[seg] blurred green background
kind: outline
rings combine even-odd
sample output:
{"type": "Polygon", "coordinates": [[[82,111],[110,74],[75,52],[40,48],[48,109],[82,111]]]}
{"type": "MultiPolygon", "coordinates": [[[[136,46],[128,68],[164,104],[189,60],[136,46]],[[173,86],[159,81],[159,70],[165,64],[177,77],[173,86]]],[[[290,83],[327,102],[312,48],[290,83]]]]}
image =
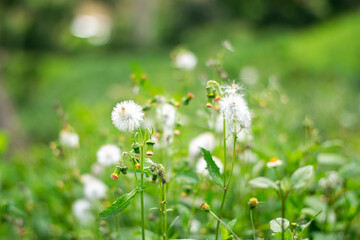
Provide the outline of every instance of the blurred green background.
{"type": "MultiPolygon", "coordinates": [[[[136,0],[71,1],[61,0],[1,0],[0,5],[0,155],[4,165],[0,171],[2,179],[0,183],[2,194],[6,192],[9,199],[21,199],[22,191],[13,189],[10,178],[19,183],[39,181],[35,171],[27,172],[23,166],[36,162],[45,171],[50,151],[43,153],[49,142],[58,139],[61,123],[54,108],[54,104],[60,104],[66,112],[70,123],[82,137],[81,145],[100,145],[103,141],[102,132],[113,130],[110,119],[110,111],[117,101],[132,98],[130,75],[134,68],[140,68],[149,78],[144,87],[147,93],[181,97],[189,91],[193,92],[198,99],[187,111],[194,112],[203,107],[205,99],[204,88],[206,80],[214,78],[204,63],[219,52],[221,42],[228,39],[236,51],[225,54],[223,65],[231,80],[243,81],[242,73],[249,69],[257,74],[257,82],[244,82],[246,94],[256,99],[262,99],[261,91],[267,87],[270,79],[278,79],[286,104],[274,108],[279,111],[271,113],[278,125],[262,126],[268,129],[257,135],[266,134],[278,139],[279,132],[286,132],[289,140],[287,150],[303,141],[303,122],[307,117],[312,120],[323,139],[341,139],[344,143],[344,150],[350,155],[359,155],[360,121],[360,2],[356,0],[205,0],[190,1],[136,0]],[[192,80],[184,83],[185,76],[175,69],[170,57],[170,51],[180,46],[189,49],[198,57],[198,67],[185,78],[192,80]]],[[[188,139],[201,130],[200,124],[195,124],[183,132],[188,139]]],[[[35,189],[35,195],[41,195],[49,189],[39,184],[35,189]]],[[[88,151],[83,149],[83,155],[95,160],[95,148],[88,151]]],[[[48,216],[32,216],[38,218],[37,228],[48,216]]],[[[148,96],[143,95],[136,99],[143,103],[148,96]]],[[[84,169],[90,169],[85,160],[81,163],[84,169]]],[[[51,203],[56,207],[57,199],[51,203]]],[[[39,231],[46,237],[46,232],[39,231]]]]}

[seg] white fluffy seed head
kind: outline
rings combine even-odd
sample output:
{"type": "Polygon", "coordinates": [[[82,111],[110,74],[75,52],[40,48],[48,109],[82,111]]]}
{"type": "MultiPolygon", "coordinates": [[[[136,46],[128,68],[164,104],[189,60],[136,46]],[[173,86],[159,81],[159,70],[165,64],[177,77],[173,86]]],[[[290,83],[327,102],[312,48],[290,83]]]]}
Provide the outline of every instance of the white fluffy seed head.
{"type": "Polygon", "coordinates": [[[112,165],[116,163],[120,160],[121,156],[121,154],[120,150],[116,145],[112,144],[107,144],[100,147],[100,148],[97,152],[97,162],[104,166],[108,166],[112,165]]]}
{"type": "Polygon", "coordinates": [[[70,148],[78,148],[79,146],[79,135],[74,132],[69,131],[65,129],[60,132],[60,144],[63,146],[70,148]]]}
{"type": "Polygon", "coordinates": [[[74,215],[79,221],[81,224],[85,225],[93,221],[94,221],[94,217],[91,212],[91,204],[88,200],[84,199],[79,199],[75,201],[72,206],[72,210],[74,215]]]}
{"type": "Polygon", "coordinates": [[[107,187],[104,183],[93,176],[89,174],[86,174],[82,176],[82,180],[84,184],[84,194],[87,199],[91,201],[105,198],[106,196],[107,187]]]}
{"type": "Polygon", "coordinates": [[[242,95],[232,92],[228,94],[219,101],[220,111],[225,115],[226,125],[226,131],[228,136],[236,134],[243,130],[248,131],[251,125],[251,118],[249,110],[247,104],[242,95]]]}
{"type": "Polygon", "coordinates": [[[200,155],[201,154],[200,147],[204,148],[209,151],[211,152],[214,150],[216,141],[215,138],[214,134],[213,134],[210,132],[206,132],[204,133],[203,133],[191,140],[189,144],[189,156],[192,158],[194,158],[200,155]]]}
{"type": "Polygon", "coordinates": [[[111,116],[112,121],[113,125],[121,131],[133,131],[139,127],[143,121],[144,115],[143,110],[142,112],[142,107],[131,100],[127,100],[129,101],[124,101],[117,104],[113,109],[111,116]]]}
{"type": "Polygon", "coordinates": [[[187,70],[191,70],[195,67],[197,63],[197,59],[195,55],[192,52],[188,51],[181,51],[176,55],[175,64],[176,67],[179,68],[187,70]]]}

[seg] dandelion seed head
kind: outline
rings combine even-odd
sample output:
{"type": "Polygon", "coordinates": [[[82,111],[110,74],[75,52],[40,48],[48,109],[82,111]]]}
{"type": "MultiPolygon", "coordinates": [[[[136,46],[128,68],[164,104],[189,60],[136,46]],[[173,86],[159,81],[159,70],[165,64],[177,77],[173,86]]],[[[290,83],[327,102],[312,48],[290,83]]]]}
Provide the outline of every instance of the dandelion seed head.
{"type": "Polygon", "coordinates": [[[70,148],[78,148],[79,146],[79,135],[74,132],[69,131],[65,129],[60,132],[60,144],[63,146],[70,148]]]}
{"type": "Polygon", "coordinates": [[[197,63],[197,59],[195,55],[192,52],[188,51],[181,51],[176,55],[175,62],[175,66],[178,68],[186,70],[191,70],[195,67],[197,63]]]}
{"type": "Polygon", "coordinates": [[[121,154],[120,150],[116,145],[112,144],[108,144],[101,146],[99,150],[97,152],[97,162],[104,166],[108,166],[112,165],[116,163],[120,160],[121,156],[121,154]]]}
{"type": "Polygon", "coordinates": [[[91,212],[91,204],[88,200],[84,199],[79,199],[75,201],[72,206],[72,211],[74,215],[79,221],[82,225],[84,225],[89,224],[89,223],[94,221],[94,217],[91,212]]]}
{"type": "Polygon", "coordinates": [[[200,147],[204,148],[211,152],[212,151],[214,150],[215,146],[215,135],[210,132],[207,132],[203,133],[191,140],[189,144],[189,156],[192,158],[199,156],[201,154],[200,147]]]}
{"type": "Polygon", "coordinates": [[[144,120],[144,114],[142,110],[142,107],[131,100],[127,100],[129,101],[124,101],[117,104],[113,109],[111,116],[112,121],[113,125],[121,131],[133,131],[141,125],[141,124],[144,120]]]}

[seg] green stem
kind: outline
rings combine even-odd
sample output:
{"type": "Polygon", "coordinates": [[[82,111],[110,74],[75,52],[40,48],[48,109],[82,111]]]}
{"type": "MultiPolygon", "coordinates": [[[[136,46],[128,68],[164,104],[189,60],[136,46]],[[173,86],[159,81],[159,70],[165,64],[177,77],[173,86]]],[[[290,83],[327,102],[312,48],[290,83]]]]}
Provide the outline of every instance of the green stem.
{"type": "Polygon", "coordinates": [[[282,240],[286,239],[285,238],[285,231],[284,226],[285,212],[286,196],[283,196],[282,199],[282,240]]]}
{"type": "MultiPolygon", "coordinates": [[[[220,219],[222,215],[222,211],[225,200],[227,190],[226,185],[226,179],[227,165],[227,161],[226,150],[227,152],[226,143],[226,123],[225,116],[223,113],[223,137],[224,153],[223,151],[224,157],[224,172],[223,176],[224,180],[224,187],[223,196],[219,212],[219,215],[220,219]]],[[[218,221],[216,227],[216,238],[214,239],[218,240],[218,234],[220,225],[220,221],[218,221]]]]}
{"type": "Polygon", "coordinates": [[[254,223],[253,218],[253,209],[250,209],[250,216],[252,227],[253,235],[253,239],[256,240],[256,235],[254,223]]]}
{"type": "Polygon", "coordinates": [[[140,193],[141,201],[141,215],[142,233],[142,240],[145,240],[145,225],[144,202],[144,198],[143,194],[144,190],[144,148],[143,143],[142,141],[140,149],[141,151],[141,160],[140,165],[141,163],[141,189],[140,193]]]}
{"type": "Polygon", "coordinates": [[[161,235],[163,235],[164,231],[164,226],[163,221],[164,223],[163,214],[163,186],[160,180],[160,207],[159,205],[160,209],[160,215],[161,225],[160,223],[161,227],[161,235]]]}
{"type": "Polygon", "coordinates": [[[236,239],[240,240],[240,238],[232,231],[230,227],[217,216],[210,210],[209,209],[209,213],[214,217],[226,228],[231,232],[236,239]]]}
{"type": "Polygon", "coordinates": [[[167,240],[167,207],[166,203],[167,205],[166,198],[166,183],[164,183],[163,186],[164,190],[163,191],[164,196],[163,199],[163,206],[164,222],[164,226],[163,239],[166,240],[167,240]]]}

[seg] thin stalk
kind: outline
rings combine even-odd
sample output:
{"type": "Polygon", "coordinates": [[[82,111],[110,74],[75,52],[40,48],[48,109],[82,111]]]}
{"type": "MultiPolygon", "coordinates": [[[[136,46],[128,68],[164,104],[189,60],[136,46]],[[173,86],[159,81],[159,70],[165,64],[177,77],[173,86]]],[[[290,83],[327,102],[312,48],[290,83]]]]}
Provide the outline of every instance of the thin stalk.
{"type": "Polygon", "coordinates": [[[254,224],[253,215],[253,210],[251,207],[250,212],[250,216],[252,227],[253,235],[253,239],[256,240],[256,233],[254,224]]]}
{"type": "Polygon", "coordinates": [[[142,142],[140,147],[141,153],[141,163],[140,161],[141,167],[141,189],[140,193],[141,201],[141,216],[142,234],[142,240],[145,240],[145,223],[144,202],[144,198],[143,194],[144,190],[144,154],[144,147],[142,142]]]}
{"type": "Polygon", "coordinates": [[[163,187],[161,181],[160,184],[160,200],[159,204],[160,216],[160,224],[161,234],[158,235],[163,235],[164,231],[163,218],[163,213],[162,215],[163,209],[163,205],[162,207],[163,199],[163,187]]]}
{"type": "MultiPolygon", "coordinates": [[[[225,116],[223,113],[223,138],[224,152],[223,150],[224,158],[224,172],[223,176],[224,180],[224,187],[223,196],[219,212],[219,216],[221,219],[222,215],[222,211],[225,200],[227,190],[226,185],[226,178],[227,168],[226,170],[227,165],[227,161],[226,150],[227,152],[226,143],[226,125],[225,116]]],[[[216,238],[214,239],[218,240],[218,234],[220,225],[220,221],[218,221],[216,227],[216,238]]]]}
{"type": "Polygon", "coordinates": [[[209,209],[209,213],[214,217],[226,228],[231,232],[236,239],[240,240],[240,238],[232,231],[230,227],[217,216],[210,210],[209,209]]]}
{"type": "Polygon", "coordinates": [[[285,233],[284,235],[285,231],[284,226],[285,213],[286,196],[283,196],[282,199],[282,240],[286,239],[285,238],[285,233]]]}
{"type": "Polygon", "coordinates": [[[163,207],[164,221],[164,225],[163,240],[167,240],[167,210],[166,193],[166,183],[164,183],[163,186],[164,190],[163,188],[163,207]]]}
{"type": "Polygon", "coordinates": [[[190,236],[191,230],[191,226],[194,218],[195,212],[195,204],[197,192],[198,192],[197,187],[195,187],[193,195],[192,204],[191,210],[191,214],[189,219],[188,230],[188,236],[190,236]]]}
{"type": "MultiPolygon", "coordinates": [[[[233,173],[234,166],[235,164],[236,153],[235,146],[236,148],[236,143],[237,135],[235,134],[234,133],[233,151],[233,157],[231,169],[228,179],[228,181],[225,180],[225,176],[224,179],[224,189],[223,196],[219,212],[219,220],[222,216],[222,212],[225,201],[226,196],[233,173]]],[[[216,233],[216,238],[214,239],[218,240],[218,236],[220,221],[217,222],[216,233]]],[[[224,142],[226,147],[226,139],[224,142]]],[[[224,174],[226,171],[227,170],[224,170],[224,174]]],[[[226,149],[225,150],[226,152],[226,149]]]]}

